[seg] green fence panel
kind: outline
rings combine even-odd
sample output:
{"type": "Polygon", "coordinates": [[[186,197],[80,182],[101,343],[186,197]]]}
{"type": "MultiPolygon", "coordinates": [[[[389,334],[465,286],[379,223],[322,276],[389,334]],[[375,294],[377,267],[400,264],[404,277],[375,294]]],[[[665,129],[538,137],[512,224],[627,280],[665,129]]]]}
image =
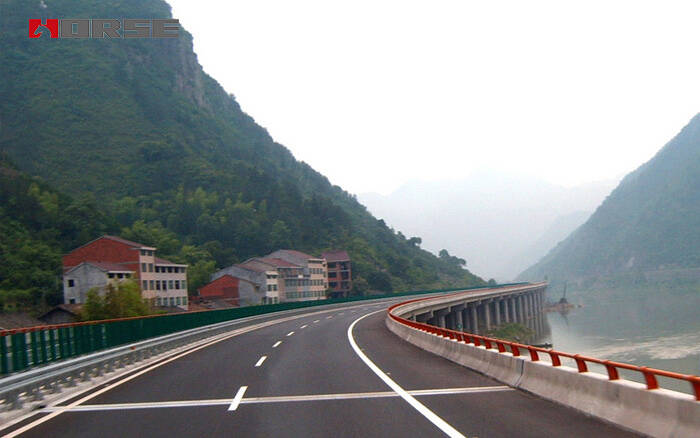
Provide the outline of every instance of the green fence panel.
{"type": "Polygon", "coordinates": [[[6,374],[10,372],[9,355],[7,344],[8,340],[9,340],[9,336],[0,336],[0,374],[6,374]]]}

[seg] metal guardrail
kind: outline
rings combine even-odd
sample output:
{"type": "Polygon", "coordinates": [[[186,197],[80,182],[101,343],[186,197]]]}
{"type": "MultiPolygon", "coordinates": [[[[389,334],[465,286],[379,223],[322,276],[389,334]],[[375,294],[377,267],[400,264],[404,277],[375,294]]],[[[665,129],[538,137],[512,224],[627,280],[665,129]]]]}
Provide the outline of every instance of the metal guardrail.
{"type": "Polygon", "coordinates": [[[660,388],[657,377],[664,377],[688,382],[691,386],[696,400],[700,402],[700,377],[640,366],[594,358],[577,354],[573,354],[504,340],[447,329],[409,320],[393,313],[393,311],[401,306],[420,301],[426,301],[433,298],[420,298],[396,304],[390,307],[387,312],[390,318],[397,322],[412,328],[468,344],[472,344],[477,347],[482,345],[487,349],[496,348],[499,353],[509,353],[516,357],[521,356],[521,352],[527,351],[531,361],[540,361],[539,354],[549,355],[553,367],[561,366],[561,358],[569,358],[575,361],[579,373],[588,372],[588,362],[605,366],[609,381],[620,380],[619,369],[634,371],[641,373],[645,380],[647,389],[651,390],[660,388]]]}
{"type": "Polygon", "coordinates": [[[251,316],[324,305],[413,295],[479,289],[488,286],[478,286],[473,288],[425,290],[386,295],[283,303],[227,309],[198,311],[175,314],[159,315],[34,327],[0,331],[0,375],[5,375],[91,353],[156,337],[204,326],[251,316]]]}

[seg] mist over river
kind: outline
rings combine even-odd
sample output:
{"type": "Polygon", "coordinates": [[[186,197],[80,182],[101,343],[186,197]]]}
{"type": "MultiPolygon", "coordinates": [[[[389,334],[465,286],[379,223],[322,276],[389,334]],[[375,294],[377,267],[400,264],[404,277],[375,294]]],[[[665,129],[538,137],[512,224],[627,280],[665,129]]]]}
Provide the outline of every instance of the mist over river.
{"type": "MultiPolygon", "coordinates": [[[[687,374],[700,375],[700,286],[679,288],[652,288],[572,293],[567,295],[569,302],[583,305],[565,314],[554,312],[546,314],[551,329],[550,341],[556,350],[677,372],[687,374]]],[[[690,383],[659,379],[662,387],[691,393],[690,383]]],[[[623,377],[642,382],[642,374],[634,372],[622,372],[623,377]]],[[[549,289],[548,296],[549,301],[558,301],[562,293],[549,289]]],[[[591,367],[592,371],[605,373],[604,367],[596,369],[591,367]]]]}

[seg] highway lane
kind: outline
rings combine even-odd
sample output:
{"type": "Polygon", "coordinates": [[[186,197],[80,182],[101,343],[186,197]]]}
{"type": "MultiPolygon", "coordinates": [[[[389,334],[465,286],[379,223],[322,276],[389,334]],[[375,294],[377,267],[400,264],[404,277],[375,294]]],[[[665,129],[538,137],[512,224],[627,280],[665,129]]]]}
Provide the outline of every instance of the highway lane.
{"type": "Polygon", "coordinates": [[[348,328],[362,316],[368,315],[355,324],[351,335],[366,356],[402,388],[409,391],[446,390],[452,394],[413,394],[427,409],[466,436],[490,437],[509,436],[635,436],[568,409],[502,386],[497,382],[401,341],[386,329],[383,322],[385,312],[372,313],[389,305],[352,304],[323,314],[312,308],[300,318],[265,327],[230,338],[167,363],[93,398],[70,410],[33,427],[20,435],[30,437],[91,436],[145,436],[152,437],[192,436],[388,436],[411,434],[422,436],[445,436],[435,424],[397,395],[360,359],[348,340],[348,328]],[[243,391],[239,401],[233,399],[243,391]]]}

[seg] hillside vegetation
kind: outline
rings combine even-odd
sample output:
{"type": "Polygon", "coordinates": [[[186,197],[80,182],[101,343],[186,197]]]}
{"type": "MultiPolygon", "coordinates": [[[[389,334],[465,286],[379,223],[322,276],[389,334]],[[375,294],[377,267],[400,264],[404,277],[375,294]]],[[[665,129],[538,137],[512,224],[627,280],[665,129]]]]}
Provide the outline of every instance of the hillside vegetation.
{"type": "Polygon", "coordinates": [[[294,248],[315,254],[331,248],[346,248],[354,261],[355,293],[483,284],[483,280],[466,271],[457,257],[438,257],[419,248],[419,239],[408,239],[371,215],[354,197],[296,158],[261,128],[215,80],[203,72],[192,49],[192,37],[184,30],[177,39],[49,39],[47,33],[39,39],[27,39],[28,18],[78,18],[89,17],[170,18],[170,7],[161,0],[48,0],[44,1],[0,0],[0,97],[0,148],[5,162],[3,196],[35,202],[50,216],[40,226],[30,220],[19,203],[3,203],[2,228],[12,227],[15,245],[42,246],[48,260],[40,264],[31,257],[23,259],[26,269],[40,269],[47,281],[29,285],[10,277],[20,270],[11,267],[0,279],[3,290],[30,290],[56,297],[58,285],[50,286],[47,278],[59,275],[58,255],[106,231],[159,247],[159,255],[190,264],[191,288],[201,285],[214,269],[280,248],[294,248]],[[32,184],[59,200],[59,208],[46,210],[32,184]],[[83,223],[69,214],[68,205],[90,218],[83,223]]]}
{"type": "Polygon", "coordinates": [[[591,286],[597,283],[621,284],[642,283],[653,281],[700,281],[700,194],[700,115],[696,115],[682,131],[661,149],[654,158],[626,176],[619,185],[594,213],[589,220],[553,249],[539,262],[521,274],[520,279],[532,280],[547,277],[551,280],[568,280],[583,286],[591,286]]]}

